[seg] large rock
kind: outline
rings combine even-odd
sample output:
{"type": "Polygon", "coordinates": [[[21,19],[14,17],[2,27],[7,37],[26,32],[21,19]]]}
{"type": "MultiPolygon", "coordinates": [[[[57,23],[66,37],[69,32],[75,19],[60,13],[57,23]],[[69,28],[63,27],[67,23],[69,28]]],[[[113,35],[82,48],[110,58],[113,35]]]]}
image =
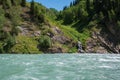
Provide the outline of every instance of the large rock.
{"type": "Polygon", "coordinates": [[[86,52],[91,53],[107,53],[108,51],[103,47],[102,47],[98,41],[92,38],[90,39],[86,42],[86,52]]]}
{"type": "Polygon", "coordinates": [[[50,53],[63,53],[63,52],[62,48],[58,47],[59,48],[51,48],[47,51],[50,53]]]}
{"type": "Polygon", "coordinates": [[[118,39],[116,38],[117,37],[110,33],[107,33],[101,30],[100,32],[93,32],[91,40],[90,38],[86,43],[86,51],[88,52],[95,53],[93,52],[100,53],[109,53],[107,52],[112,53],[120,53],[120,45],[118,39]]]}
{"type": "Polygon", "coordinates": [[[67,44],[71,42],[70,39],[69,39],[64,36],[57,35],[53,37],[52,40],[56,42],[56,41],[62,44],[67,44]]]}

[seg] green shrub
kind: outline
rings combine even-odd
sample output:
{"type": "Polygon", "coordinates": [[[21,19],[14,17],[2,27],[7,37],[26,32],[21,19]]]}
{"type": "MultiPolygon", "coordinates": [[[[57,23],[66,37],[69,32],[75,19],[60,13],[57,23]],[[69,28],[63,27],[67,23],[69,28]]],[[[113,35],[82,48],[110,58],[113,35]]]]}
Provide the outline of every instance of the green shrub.
{"type": "Polygon", "coordinates": [[[20,11],[20,7],[13,6],[13,7],[9,9],[8,14],[9,15],[8,18],[10,18],[12,22],[13,27],[14,26],[18,26],[20,21],[21,21],[21,17],[20,16],[21,12],[20,11]]]}
{"type": "Polygon", "coordinates": [[[63,14],[65,14],[63,16],[64,24],[71,24],[73,21],[74,16],[72,11],[69,9],[67,10],[65,10],[63,14]]]}
{"type": "Polygon", "coordinates": [[[9,35],[4,44],[3,49],[5,52],[9,52],[9,51],[15,44],[16,43],[15,38],[10,35],[9,35]]]}
{"type": "Polygon", "coordinates": [[[0,10],[0,40],[1,40],[6,37],[6,34],[3,30],[4,25],[6,21],[6,19],[4,15],[5,12],[4,11],[1,7],[0,10]]]}
{"type": "Polygon", "coordinates": [[[34,16],[35,12],[35,4],[34,0],[31,1],[30,10],[32,15],[34,16]]]}
{"type": "Polygon", "coordinates": [[[0,28],[1,30],[4,24],[6,19],[5,20],[4,11],[1,7],[0,9],[0,28]]]}
{"type": "Polygon", "coordinates": [[[22,0],[21,2],[21,6],[25,7],[26,5],[26,0],[22,0]]]}
{"type": "Polygon", "coordinates": [[[35,5],[35,10],[34,21],[39,25],[44,22],[45,22],[44,16],[42,12],[38,10],[40,9],[36,6],[35,5]]]}
{"type": "Polygon", "coordinates": [[[39,41],[39,48],[43,50],[47,49],[51,47],[52,42],[50,38],[51,37],[45,36],[41,36],[38,41],[39,41]]]}
{"type": "Polygon", "coordinates": [[[19,29],[15,26],[13,26],[11,32],[9,33],[13,36],[18,35],[19,31],[19,29]]]}
{"type": "Polygon", "coordinates": [[[13,5],[17,5],[16,4],[15,0],[11,0],[11,4],[13,5]]]}
{"type": "Polygon", "coordinates": [[[0,41],[2,41],[8,37],[8,33],[2,30],[0,30],[0,41]]]}
{"type": "Polygon", "coordinates": [[[2,2],[4,10],[5,9],[9,9],[11,6],[11,1],[9,0],[3,0],[2,2]]]}
{"type": "Polygon", "coordinates": [[[4,52],[3,48],[3,44],[4,43],[0,42],[0,53],[3,53],[4,52]]]}
{"type": "Polygon", "coordinates": [[[32,20],[34,21],[39,25],[44,22],[45,22],[44,14],[43,14],[42,10],[38,10],[40,9],[39,5],[36,4],[35,6],[34,2],[31,2],[31,10],[32,20]]]}
{"type": "Polygon", "coordinates": [[[44,16],[41,12],[37,17],[38,22],[41,23],[45,22],[44,16]]]}

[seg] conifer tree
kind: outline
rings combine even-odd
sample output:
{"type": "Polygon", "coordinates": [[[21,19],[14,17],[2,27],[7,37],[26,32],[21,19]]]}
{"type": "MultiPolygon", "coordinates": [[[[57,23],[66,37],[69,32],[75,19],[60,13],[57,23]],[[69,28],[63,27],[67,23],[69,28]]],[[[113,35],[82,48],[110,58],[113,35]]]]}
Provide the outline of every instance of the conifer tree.
{"type": "Polygon", "coordinates": [[[26,5],[26,0],[22,0],[21,5],[21,6],[25,7],[26,5]]]}
{"type": "Polygon", "coordinates": [[[12,5],[16,5],[15,2],[15,0],[11,0],[12,5]]]}
{"type": "Polygon", "coordinates": [[[92,12],[90,10],[90,0],[86,0],[86,8],[88,13],[92,12]]]}
{"type": "Polygon", "coordinates": [[[70,4],[70,7],[74,6],[73,5],[72,1],[70,4]]]}
{"type": "Polygon", "coordinates": [[[62,9],[65,10],[67,9],[67,6],[66,6],[62,9]]]}
{"type": "Polygon", "coordinates": [[[0,4],[2,4],[2,1],[4,0],[0,0],[0,4]]]}
{"type": "Polygon", "coordinates": [[[34,15],[35,15],[35,4],[34,0],[32,0],[31,3],[31,8],[30,6],[31,14],[34,15]]]}
{"type": "Polygon", "coordinates": [[[3,9],[6,9],[7,8],[6,4],[7,0],[4,0],[2,1],[3,9]]]}

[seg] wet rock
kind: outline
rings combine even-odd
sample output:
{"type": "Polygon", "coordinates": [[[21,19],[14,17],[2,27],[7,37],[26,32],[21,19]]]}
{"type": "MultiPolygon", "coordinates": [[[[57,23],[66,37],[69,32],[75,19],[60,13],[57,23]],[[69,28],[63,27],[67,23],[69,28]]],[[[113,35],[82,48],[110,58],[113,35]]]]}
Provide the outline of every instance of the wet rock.
{"type": "Polygon", "coordinates": [[[97,40],[90,38],[92,39],[89,39],[86,43],[86,52],[89,53],[108,53],[108,52],[105,48],[101,46],[99,42],[97,40]]]}
{"type": "Polygon", "coordinates": [[[31,37],[36,36],[40,36],[41,32],[42,31],[34,31],[33,27],[35,26],[31,27],[33,26],[30,26],[23,25],[21,26],[16,27],[20,30],[20,34],[26,36],[30,36],[31,37]]]}
{"type": "Polygon", "coordinates": [[[63,36],[57,36],[59,35],[55,36],[52,38],[54,42],[55,41],[56,41],[62,44],[68,44],[70,41],[71,43],[70,39],[67,38],[63,36]]]}
{"type": "Polygon", "coordinates": [[[58,47],[59,48],[51,48],[47,51],[50,53],[63,53],[63,52],[62,48],[58,47]]]}
{"type": "Polygon", "coordinates": [[[115,36],[110,33],[107,33],[101,30],[100,32],[93,32],[92,37],[91,39],[87,40],[86,45],[86,52],[97,53],[120,53],[120,45],[118,40],[115,36]]]}
{"type": "Polygon", "coordinates": [[[34,36],[40,36],[41,32],[39,31],[34,31],[34,36]]]}
{"type": "Polygon", "coordinates": [[[47,33],[47,35],[51,38],[55,37],[54,36],[54,34],[52,33],[47,33]]]}
{"type": "Polygon", "coordinates": [[[62,34],[62,31],[57,27],[53,27],[52,30],[55,34],[62,34]]]}

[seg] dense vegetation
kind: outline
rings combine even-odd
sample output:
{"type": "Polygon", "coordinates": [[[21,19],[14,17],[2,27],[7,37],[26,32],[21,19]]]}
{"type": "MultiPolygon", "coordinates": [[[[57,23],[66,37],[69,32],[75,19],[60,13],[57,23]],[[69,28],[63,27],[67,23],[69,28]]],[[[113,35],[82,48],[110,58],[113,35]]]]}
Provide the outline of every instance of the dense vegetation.
{"type": "MultiPolygon", "coordinates": [[[[31,4],[26,2],[26,0],[0,0],[0,51],[1,53],[6,52],[12,52],[12,49],[11,48],[16,45],[16,39],[19,33],[19,31],[18,26],[19,26],[25,22],[25,21],[34,22],[36,25],[41,26],[42,23],[45,23],[45,19],[44,19],[45,17],[44,16],[48,13],[50,13],[50,10],[44,7],[40,4],[34,2],[34,0],[31,1],[31,4]],[[47,13],[44,11],[48,10],[47,13]],[[30,6],[30,11],[29,9],[30,6]]],[[[23,51],[25,50],[21,51],[21,52],[25,52],[23,51]]],[[[52,12],[51,14],[53,14],[52,12]]]]}
{"type": "Polygon", "coordinates": [[[63,19],[65,25],[66,24],[70,24],[74,22],[79,21],[84,23],[88,23],[92,20],[94,19],[95,21],[97,18],[98,22],[103,22],[101,23],[106,24],[110,22],[116,22],[117,24],[117,20],[119,23],[120,17],[119,19],[120,15],[120,4],[119,0],[76,0],[72,2],[71,2],[70,6],[66,7],[68,6],[65,6],[63,11],[59,14],[58,19],[63,19]]]}
{"type": "Polygon", "coordinates": [[[91,35],[94,29],[95,30],[102,29],[102,31],[106,32],[108,32],[104,34],[110,34],[114,36],[114,40],[118,43],[115,43],[116,45],[119,44],[120,38],[120,34],[119,36],[120,30],[120,1],[118,0],[75,0],[71,2],[69,6],[65,6],[62,11],[58,11],[53,8],[48,9],[41,4],[39,3],[34,2],[34,0],[31,0],[31,2],[26,2],[26,0],[0,0],[0,53],[28,53],[53,52],[77,52],[77,41],[81,41],[83,45],[83,48],[86,48],[86,41],[91,38],[91,35]]]}
{"type": "MultiPolygon", "coordinates": [[[[117,52],[119,53],[120,49],[118,47],[117,50],[119,51],[116,51],[112,50],[113,47],[115,48],[115,47],[119,45],[120,41],[120,17],[119,19],[120,15],[120,1],[118,0],[75,0],[69,4],[71,5],[69,6],[65,6],[63,10],[63,11],[60,12],[57,18],[57,20],[60,20],[63,24],[68,25],[69,25],[76,28],[80,33],[84,31],[84,29],[87,29],[92,30],[92,28],[101,29],[100,33],[98,34],[101,34],[105,41],[105,44],[104,46],[108,46],[107,47],[114,52],[116,53],[117,52]],[[108,47],[111,45],[109,44],[114,45],[111,48],[111,49],[108,47]],[[106,44],[107,41],[107,45],[106,44]]],[[[90,31],[89,31],[90,33],[92,32],[90,31]]],[[[102,39],[103,43],[104,43],[104,42],[102,39]]],[[[97,30],[96,32],[98,33],[97,30]]]]}

